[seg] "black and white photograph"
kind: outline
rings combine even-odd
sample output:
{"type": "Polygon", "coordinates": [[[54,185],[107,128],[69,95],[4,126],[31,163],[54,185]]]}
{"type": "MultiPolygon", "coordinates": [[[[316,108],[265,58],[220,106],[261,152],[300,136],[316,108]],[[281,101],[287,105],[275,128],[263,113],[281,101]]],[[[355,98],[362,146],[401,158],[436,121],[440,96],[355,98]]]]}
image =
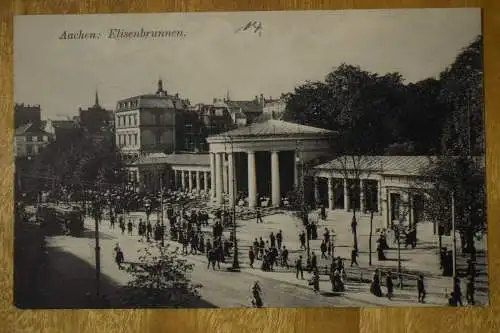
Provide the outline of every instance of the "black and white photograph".
{"type": "Polygon", "coordinates": [[[22,15],[14,17],[14,122],[13,128],[14,197],[14,306],[23,309],[414,307],[488,306],[488,286],[482,20],[480,8],[450,8],[446,9],[413,9],[64,15],[22,15]]]}

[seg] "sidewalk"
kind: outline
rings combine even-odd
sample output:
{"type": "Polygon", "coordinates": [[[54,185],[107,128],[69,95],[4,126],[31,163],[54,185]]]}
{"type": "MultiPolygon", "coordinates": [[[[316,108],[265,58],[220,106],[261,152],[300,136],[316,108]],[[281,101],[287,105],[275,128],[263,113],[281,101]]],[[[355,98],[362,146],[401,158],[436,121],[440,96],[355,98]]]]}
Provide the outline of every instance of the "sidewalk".
{"type": "MultiPolygon", "coordinates": [[[[422,304],[417,302],[417,298],[416,291],[407,290],[403,290],[395,288],[393,299],[390,300],[385,297],[376,297],[370,293],[370,284],[365,283],[345,282],[345,292],[335,294],[364,304],[368,307],[389,306],[440,306],[447,305],[446,299],[437,295],[427,294],[426,299],[426,303],[422,304]]],[[[259,269],[244,268],[242,271],[259,277],[272,278],[286,283],[293,284],[301,288],[312,290],[312,287],[307,284],[312,275],[304,271],[304,280],[296,279],[295,273],[288,273],[266,272],[259,269]]],[[[320,286],[320,293],[331,293],[331,283],[327,277],[321,275],[320,286]]],[[[386,289],[382,287],[384,294],[386,289]]]]}

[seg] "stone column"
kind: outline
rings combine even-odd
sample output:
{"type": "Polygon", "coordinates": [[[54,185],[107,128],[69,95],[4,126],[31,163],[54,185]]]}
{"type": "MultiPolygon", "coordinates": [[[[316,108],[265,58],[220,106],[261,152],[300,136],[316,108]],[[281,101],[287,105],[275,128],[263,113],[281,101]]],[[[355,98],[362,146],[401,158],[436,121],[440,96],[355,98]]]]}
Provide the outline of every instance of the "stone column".
{"type": "Polygon", "coordinates": [[[185,176],[185,171],[183,170],[179,171],[181,172],[181,186],[183,191],[185,191],[186,187],[185,176]]]}
{"type": "Polygon", "coordinates": [[[223,179],[223,191],[226,195],[228,192],[228,171],[226,159],[226,153],[222,153],[222,161],[223,179]]]}
{"type": "Polygon", "coordinates": [[[214,153],[210,153],[210,172],[211,180],[210,185],[211,183],[210,189],[211,193],[210,194],[211,199],[215,199],[216,197],[216,184],[215,180],[216,178],[216,174],[215,169],[216,171],[215,164],[215,155],[214,153]]]}
{"type": "Polygon", "coordinates": [[[275,206],[280,206],[281,198],[280,178],[279,161],[279,155],[278,151],[274,151],[272,152],[271,153],[271,181],[272,205],[275,206]]]}
{"type": "Polygon", "coordinates": [[[201,190],[201,184],[200,173],[202,172],[198,171],[194,171],[196,172],[196,188],[197,192],[200,192],[201,190]]]}
{"type": "Polygon", "coordinates": [[[381,180],[378,180],[377,183],[377,194],[378,192],[377,201],[377,209],[380,215],[384,214],[383,213],[382,200],[382,189],[381,180]]]}
{"type": "Polygon", "coordinates": [[[216,191],[216,199],[218,204],[223,204],[223,171],[222,158],[222,154],[217,152],[216,157],[215,169],[216,181],[216,185],[215,183],[216,191]]]}
{"type": "Polygon", "coordinates": [[[297,151],[295,151],[294,154],[294,188],[297,189],[299,188],[299,181],[300,183],[299,174],[299,167],[298,162],[299,164],[298,158],[299,160],[299,155],[297,151]]]}
{"type": "Polygon", "coordinates": [[[227,188],[228,188],[229,204],[232,205],[235,203],[235,182],[234,176],[235,178],[234,172],[235,174],[234,163],[234,157],[232,153],[228,153],[227,173],[228,177],[227,176],[228,181],[227,188]]]}
{"type": "Polygon", "coordinates": [[[360,203],[360,212],[363,213],[364,213],[365,209],[365,205],[364,198],[365,200],[364,186],[364,182],[361,178],[360,181],[360,185],[359,183],[360,189],[360,197],[359,195],[360,203]]]}
{"type": "Polygon", "coordinates": [[[173,170],[174,186],[175,189],[179,188],[178,187],[178,181],[177,179],[178,175],[177,170],[173,170]]]}
{"type": "Polygon", "coordinates": [[[315,177],[313,178],[314,182],[314,192],[315,204],[319,203],[320,199],[319,186],[319,177],[315,177]]]}
{"type": "Polygon", "coordinates": [[[209,177],[209,172],[204,172],[204,191],[207,191],[209,187],[208,179],[209,177]]]}
{"type": "Polygon", "coordinates": [[[328,206],[329,210],[334,210],[335,208],[334,203],[335,205],[335,195],[333,185],[333,179],[334,178],[330,177],[328,179],[328,206]]]}
{"type": "Polygon", "coordinates": [[[254,151],[250,151],[246,154],[248,154],[248,197],[249,207],[251,208],[255,208],[256,204],[256,198],[257,186],[256,181],[255,158],[255,153],[254,151]]]}
{"type": "Polygon", "coordinates": [[[188,181],[189,191],[191,192],[193,188],[193,173],[192,171],[188,171],[188,178],[189,176],[188,181]]]}
{"type": "Polygon", "coordinates": [[[349,210],[349,197],[348,188],[347,179],[345,178],[343,179],[344,193],[344,210],[347,211],[349,210]]]}

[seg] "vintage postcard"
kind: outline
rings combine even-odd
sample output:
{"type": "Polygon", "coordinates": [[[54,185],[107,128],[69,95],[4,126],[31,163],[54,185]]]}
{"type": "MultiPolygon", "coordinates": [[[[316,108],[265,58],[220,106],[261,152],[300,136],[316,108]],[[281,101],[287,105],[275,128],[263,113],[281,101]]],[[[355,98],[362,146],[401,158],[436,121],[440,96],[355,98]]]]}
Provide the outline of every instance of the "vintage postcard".
{"type": "Polygon", "coordinates": [[[440,9],[133,14],[16,16],[14,22],[14,71],[15,249],[14,304],[20,308],[154,308],[471,306],[488,306],[486,195],[481,12],[478,8],[440,9]]]}

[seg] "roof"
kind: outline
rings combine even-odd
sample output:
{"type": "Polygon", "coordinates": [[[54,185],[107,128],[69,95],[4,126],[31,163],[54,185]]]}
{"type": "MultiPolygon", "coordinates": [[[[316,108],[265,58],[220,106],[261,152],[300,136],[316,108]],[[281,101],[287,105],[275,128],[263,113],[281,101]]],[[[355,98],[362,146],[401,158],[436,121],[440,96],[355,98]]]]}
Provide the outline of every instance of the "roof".
{"type": "Polygon", "coordinates": [[[118,101],[118,105],[120,103],[137,100],[138,102],[137,106],[134,106],[134,109],[141,108],[171,108],[182,109],[187,108],[187,103],[176,96],[170,95],[161,95],[147,94],[143,94],[118,101]]]}
{"type": "Polygon", "coordinates": [[[141,156],[134,164],[138,165],[151,164],[159,164],[182,165],[191,165],[210,166],[209,154],[195,154],[197,153],[189,154],[172,154],[168,155],[164,153],[153,153],[147,155],[141,156]]]}
{"type": "Polygon", "coordinates": [[[227,100],[225,102],[230,109],[235,109],[240,108],[242,112],[247,113],[262,113],[263,109],[262,104],[257,101],[254,100],[250,101],[235,101],[227,100]]]}
{"type": "Polygon", "coordinates": [[[420,175],[423,169],[431,165],[438,158],[435,156],[353,156],[340,156],[335,159],[315,167],[315,169],[332,170],[341,170],[346,168],[351,171],[354,167],[372,171],[382,174],[401,175],[420,175]]]}
{"type": "Polygon", "coordinates": [[[240,137],[284,136],[295,135],[326,135],[335,133],[329,130],[284,121],[272,119],[262,122],[253,123],[247,126],[209,137],[210,138],[240,137]]]}
{"type": "Polygon", "coordinates": [[[28,123],[19,127],[15,129],[15,135],[23,135],[27,134],[36,135],[51,135],[39,127],[33,125],[32,123],[28,123]]]}
{"type": "Polygon", "coordinates": [[[54,128],[71,129],[73,129],[77,127],[77,125],[74,120],[51,120],[51,123],[54,128]]]}

